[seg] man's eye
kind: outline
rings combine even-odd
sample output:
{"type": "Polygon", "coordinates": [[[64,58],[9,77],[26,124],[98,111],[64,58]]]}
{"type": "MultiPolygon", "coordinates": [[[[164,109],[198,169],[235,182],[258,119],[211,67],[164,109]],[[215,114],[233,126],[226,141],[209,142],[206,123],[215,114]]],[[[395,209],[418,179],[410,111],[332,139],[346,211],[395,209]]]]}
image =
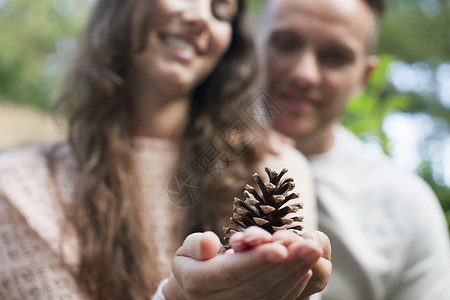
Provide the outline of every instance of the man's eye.
{"type": "Polygon", "coordinates": [[[351,57],[347,54],[340,51],[328,51],[320,54],[319,57],[322,63],[332,67],[340,67],[352,62],[352,57],[351,57]]]}
{"type": "Polygon", "coordinates": [[[287,37],[279,37],[277,38],[272,38],[270,41],[270,46],[272,46],[276,50],[280,52],[287,53],[293,52],[297,50],[301,47],[301,43],[300,43],[295,39],[287,37]]]}
{"type": "Polygon", "coordinates": [[[238,5],[237,0],[213,0],[211,4],[211,6],[212,12],[215,18],[220,21],[230,22],[231,23],[233,21],[237,14],[238,9],[238,5]]]}

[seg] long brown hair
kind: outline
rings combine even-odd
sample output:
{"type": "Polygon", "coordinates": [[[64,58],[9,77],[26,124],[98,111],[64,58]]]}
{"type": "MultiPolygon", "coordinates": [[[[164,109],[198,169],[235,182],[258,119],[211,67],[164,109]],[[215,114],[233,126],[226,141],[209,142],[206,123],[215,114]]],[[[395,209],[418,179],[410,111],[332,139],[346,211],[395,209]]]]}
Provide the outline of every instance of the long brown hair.
{"type": "MultiPolygon", "coordinates": [[[[79,241],[80,266],[76,275],[80,285],[91,299],[147,299],[160,279],[153,240],[143,226],[143,200],[139,190],[133,151],[131,108],[132,103],[127,94],[127,83],[125,79],[125,71],[130,59],[131,47],[131,18],[139,0],[98,0],[92,14],[77,56],[63,86],[60,103],[68,111],[70,118],[69,138],[79,165],[79,172],[73,203],[67,208],[68,220],[75,228],[79,241]]],[[[240,0],[238,13],[232,24],[233,34],[231,45],[211,75],[193,91],[188,125],[180,145],[190,151],[184,151],[180,160],[184,162],[191,162],[202,148],[211,140],[216,137],[250,98],[257,78],[257,63],[252,35],[245,30],[245,0],[240,0]]],[[[187,233],[214,225],[211,216],[215,210],[205,193],[203,200],[195,206],[195,211],[202,211],[202,216],[189,224],[187,233]]],[[[228,178],[243,178],[249,168],[258,160],[255,155],[260,147],[255,143],[248,146],[248,151],[239,158],[228,178]]],[[[148,1],[145,21],[140,25],[140,43],[145,46],[148,24],[155,1],[148,1]]],[[[229,180],[224,179],[209,183],[207,190],[216,190],[229,185],[229,180]]],[[[203,175],[189,163],[184,167],[203,175]]]]}

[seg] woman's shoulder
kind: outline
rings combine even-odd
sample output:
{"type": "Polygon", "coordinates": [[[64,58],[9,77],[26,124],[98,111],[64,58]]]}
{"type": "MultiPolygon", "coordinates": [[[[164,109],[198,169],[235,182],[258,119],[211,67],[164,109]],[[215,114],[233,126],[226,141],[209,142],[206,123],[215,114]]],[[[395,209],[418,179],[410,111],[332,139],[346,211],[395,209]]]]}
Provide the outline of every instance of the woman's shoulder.
{"type": "Polygon", "coordinates": [[[62,230],[60,225],[63,221],[64,215],[63,211],[61,207],[56,187],[56,182],[50,170],[49,155],[55,153],[58,160],[57,169],[64,169],[64,176],[69,175],[66,166],[60,163],[67,161],[67,155],[69,147],[65,144],[57,144],[59,145],[37,146],[29,146],[25,148],[16,149],[7,151],[0,154],[0,207],[9,209],[10,212],[20,217],[11,218],[1,223],[2,230],[6,230],[12,226],[20,227],[26,230],[30,229],[37,233],[56,253],[59,253],[60,239],[62,230]]]}
{"type": "Polygon", "coordinates": [[[0,190],[8,189],[9,185],[23,185],[34,182],[42,181],[44,177],[48,177],[49,171],[49,153],[57,153],[61,154],[65,151],[67,154],[68,145],[64,144],[55,144],[53,145],[36,145],[4,151],[0,155],[0,190]]]}
{"type": "Polygon", "coordinates": [[[54,210],[58,191],[56,182],[60,182],[60,178],[57,179],[55,174],[64,168],[64,178],[69,177],[70,170],[64,162],[68,161],[66,156],[60,155],[66,152],[67,147],[63,144],[57,144],[53,145],[37,145],[14,149],[0,154],[0,200],[7,201],[14,207],[27,216],[32,215],[37,218],[39,216],[34,216],[37,211],[44,212],[49,212],[54,210]],[[56,164],[57,171],[53,172],[50,161],[50,154],[57,159],[56,164]]]}
{"type": "Polygon", "coordinates": [[[5,151],[0,154],[0,177],[9,177],[13,175],[15,171],[24,171],[26,170],[32,172],[32,170],[36,170],[37,167],[42,167],[45,162],[46,153],[48,153],[50,146],[35,145],[33,146],[29,146],[22,148],[17,148],[5,151]]]}
{"type": "Polygon", "coordinates": [[[37,166],[42,164],[43,156],[44,151],[43,146],[30,146],[23,148],[18,148],[10,150],[5,151],[0,154],[0,178],[5,177],[9,177],[13,175],[17,171],[23,170],[25,168],[31,171],[37,166]]]}

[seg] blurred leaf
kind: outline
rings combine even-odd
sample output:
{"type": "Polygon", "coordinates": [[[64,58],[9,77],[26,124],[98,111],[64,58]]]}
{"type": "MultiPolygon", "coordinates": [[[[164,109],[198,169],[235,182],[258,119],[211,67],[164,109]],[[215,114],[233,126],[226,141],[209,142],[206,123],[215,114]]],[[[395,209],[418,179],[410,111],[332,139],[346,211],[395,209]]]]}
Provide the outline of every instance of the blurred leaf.
{"type": "Polygon", "coordinates": [[[0,9],[0,54],[0,99],[9,99],[17,103],[29,104],[48,109],[54,99],[51,94],[51,89],[55,82],[49,82],[47,77],[42,73],[45,66],[46,58],[55,51],[55,41],[62,35],[70,34],[78,35],[83,25],[86,11],[86,1],[75,1],[77,8],[71,14],[63,16],[58,14],[55,8],[55,4],[64,0],[42,0],[38,1],[18,0],[7,0],[0,9]]]}

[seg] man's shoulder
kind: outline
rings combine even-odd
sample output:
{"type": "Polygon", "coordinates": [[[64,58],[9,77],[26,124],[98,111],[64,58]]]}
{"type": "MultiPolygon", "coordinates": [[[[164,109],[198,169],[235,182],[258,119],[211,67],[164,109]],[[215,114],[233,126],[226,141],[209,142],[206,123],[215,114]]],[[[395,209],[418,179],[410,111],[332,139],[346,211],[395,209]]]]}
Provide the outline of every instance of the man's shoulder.
{"type": "Polygon", "coordinates": [[[416,181],[418,177],[411,172],[403,169],[395,164],[393,160],[389,157],[378,147],[369,143],[365,143],[362,139],[348,129],[341,127],[336,130],[335,138],[337,143],[334,159],[338,163],[348,164],[349,169],[355,168],[362,172],[366,171],[370,172],[375,171],[393,173],[397,176],[405,177],[410,179],[415,178],[416,181]]]}
{"type": "Polygon", "coordinates": [[[415,173],[397,166],[389,157],[380,151],[377,151],[367,145],[354,134],[347,129],[342,127],[337,129],[335,135],[337,144],[336,149],[332,149],[330,155],[326,154],[321,158],[320,156],[312,161],[312,167],[316,176],[321,176],[333,178],[339,177],[340,182],[350,181],[354,184],[366,189],[366,190],[377,189],[379,194],[389,194],[410,195],[419,193],[428,195],[432,194],[431,189],[425,181],[415,173]]]}

